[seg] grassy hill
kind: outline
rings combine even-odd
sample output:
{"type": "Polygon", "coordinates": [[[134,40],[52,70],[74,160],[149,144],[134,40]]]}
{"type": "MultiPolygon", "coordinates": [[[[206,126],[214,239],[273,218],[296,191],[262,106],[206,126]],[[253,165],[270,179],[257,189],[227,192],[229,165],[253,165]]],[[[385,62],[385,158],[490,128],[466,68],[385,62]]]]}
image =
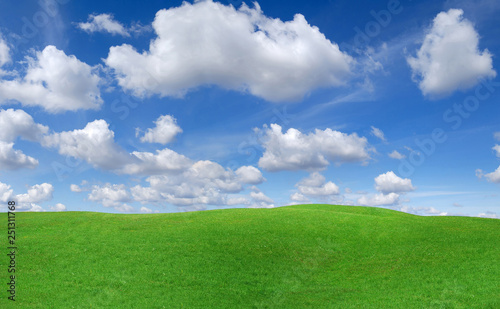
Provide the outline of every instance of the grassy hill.
{"type": "Polygon", "coordinates": [[[73,212],[51,213],[17,213],[17,298],[15,306],[7,298],[7,255],[0,258],[3,287],[0,308],[500,308],[500,220],[462,217],[421,217],[384,209],[325,205],[303,205],[268,209],[236,209],[172,214],[126,215],[73,212]]]}

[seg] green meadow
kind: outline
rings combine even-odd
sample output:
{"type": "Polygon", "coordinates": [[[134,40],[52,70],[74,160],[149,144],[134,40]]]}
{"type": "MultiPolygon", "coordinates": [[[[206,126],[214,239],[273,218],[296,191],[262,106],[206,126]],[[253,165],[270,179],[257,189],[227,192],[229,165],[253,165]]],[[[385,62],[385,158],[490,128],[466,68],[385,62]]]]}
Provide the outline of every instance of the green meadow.
{"type": "MultiPolygon", "coordinates": [[[[267,209],[232,209],[184,213],[135,215],[77,212],[45,213],[16,213],[16,302],[8,301],[7,254],[0,259],[1,278],[3,285],[0,308],[400,308],[500,308],[500,220],[464,217],[421,217],[385,209],[375,208],[323,205],[301,205],[267,209]]],[[[7,215],[5,215],[3,252],[7,252],[7,215]]]]}

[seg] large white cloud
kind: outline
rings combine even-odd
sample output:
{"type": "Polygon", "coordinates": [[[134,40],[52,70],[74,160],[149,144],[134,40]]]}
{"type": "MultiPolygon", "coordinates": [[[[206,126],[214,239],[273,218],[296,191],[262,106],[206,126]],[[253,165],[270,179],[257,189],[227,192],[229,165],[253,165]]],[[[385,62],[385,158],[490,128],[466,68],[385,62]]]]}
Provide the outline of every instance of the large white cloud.
{"type": "Polygon", "coordinates": [[[126,212],[131,211],[130,206],[125,203],[133,201],[132,200],[131,196],[124,185],[110,184],[108,183],[103,186],[93,185],[87,199],[91,201],[97,202],[101,204],[105,207],[113,207],[118,210],[126,212]]]}
{"type": "Polygon", "coordinates": [[[329,161],[341,163],[344,162],[367,162],[370,158],[370,150],[366,137],[359,137],[356,133],[348,134],[332,130],[328,128],[324,130],[316,129],[314,133],[305,134],[296,129],[291,128],[284,134],[280,125],[272,124],[269,128],[265,127],[263,134],[263,145],[265,151],[259,162],[259,167],[269,171],[296,170],[320,170],[325,168],[329,165],[329,161]]]}
{"type": "Polygon", "coordinates": [[[55,133],[44,137],[43,141],[43,145],[47,147],[57,147],[60,154],[70,156],[84,160],[95,167],[110,170],[121,168],[126,164],[134,162],[131,156],[114,143],[114,132],[110,130],[105,120],[96,120],[87,124],[84,129],[55,133]]]}
{"type": "Polygon", "coordinates": [[[253,185],[259,184],[265,181],[265,179],[262,174],[260,170],[252,166],[242,166],[235,171],[235,173],[238,177],[240,182],[247,184],[255,184],[253,185]]]}
{"type": "Polygon", "coordinates": [[[375,178],[375,186],[376,190],[385,194],[393,192],[397,193],[413,191],[415,189],[412,184],[411,179],[407,178],[403,179],[398,177],[394,172],[390,171],[380,175],[375,178]]]}
{"type": "Polygon", "coordinates": [[[115,20],[112,15],[108,14],[91,14],[88,18],[88,22],[77,23],[77,27],[89,33],[98,32],[105,32],[109,33],[113,35],[120,35],[128,37],[130,35],[128,31],[122,24],[115,20]]]}
{"type": "Polygon", "coordinates": [[[24,204],[38,203],[51,200],[53,196],[54,188],[51,184],[47,183],[38,184],[33,186],[28,189],[27,193],[23,194],[16,195],[16,199],[18,203],[26,203],[24,204]]]}
{"type": "Polygon", "coordinates": [[[352,58],[339,50],[338,45],[328,40],[316,27],[309,25],[303,15],[297,14],[292,21],[284,22],[278,19],[272,19],[264,15],[256,2],[254,9],[244,5],[239,9],[208,0],[191,3],[185,2],[179,7],[157,11],[153,26],[158,37],[151,42],[149,50],[139,53],[131,46],[127,44],[111,47],[105,63],[115,70],[119,84],[139,96],[158,94],[162,96],[183,96],[188,90],[204,85],[216,85],[229,89],[245,91],[270,101],[282,101],[297,100],[316,88],[344,85],[351,72],[352,58]]]}
{"type": "MultiPolygon", "coordinates": [[[[165,144],[169,143],[174,140],[175,136],[180,133],[182,133],[182,129],[177,125],[175,118],[169,115],[165,115],[159,117],[155,122],[155,128],[149,128],[145,133],[140,139],[143,142],[156,143],[165,144]]],[[[136,129],[136,134],[137,136],[142,132],[138,129],[136,129]]]]}
{"type": "MultiPolygon", "coordinates": [[[[223,206],[244,205],[249,203],[247,199],[241,196],[235,195],[244,190],[244,185],[265,181],[257,168],[244,166],[236,171],[226,169],[217,163],[210,161],[196,161],[189,167],[182,171],[173,172],[166,175],[157,175],[149,177],[145,180],[149,183],[149,187],[145,187],[140,185],[131,188],[132,195],[135,201],[145,203],[171,204],[182,207],[192,206],[209,205],[223,206]]],[[[259,203],[264,201],[258,200],[259,203]]]]}
{"type": "Polygon", "coordinates": [[[459,9],[450,9],[449,11],[439,13],[435,18],[432,26],[426,35],[423,44],[417,52],[416,57],[407,58],[408,63],[412,69],[414,78],[419,84],[420,88],[424,95],[439,96],[447,95],[459,89],[463,90],[475,86],[480,78],[494,78],[497,73],[493,70],[492,57],[488,50],[480,51],[478,46],[479,36],[471,22],[463,17],[463,11],[459,9]]]}
{"type": "Polygon", "coordinates": [[[75,56],[67,56],[63,51],[59,50],[54,46],[48,46],[42,51],[36,53],[36,59],[28,57],[26,60],[28,64],[26,75],[22,78],[17,78],[10,80],[0,80],[0,104],[13,101],[17,101],[26,106],[40,106],[49,111],[54,113],[71,110],[72,111],[82,109],[98,109],[103,102],[100,96],[99,83],[100,79],[97,74],[93,73],[91,67],[77,59],[75,56]]]}

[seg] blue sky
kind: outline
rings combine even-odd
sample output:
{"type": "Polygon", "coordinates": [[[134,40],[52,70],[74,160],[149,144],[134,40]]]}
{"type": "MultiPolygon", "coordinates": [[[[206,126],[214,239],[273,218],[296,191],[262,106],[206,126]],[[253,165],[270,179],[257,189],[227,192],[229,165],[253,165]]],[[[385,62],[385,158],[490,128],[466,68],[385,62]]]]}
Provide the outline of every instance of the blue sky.
{"type": "Polygon", "coordinates": [[[16,200],[21,211],[92,211],[126,213],[172,212],[239,207],[273,207],[304,203],[325,203],[382,207],[423,215],[460,215],[494,217],[499,216],[500,148],[498,57],[500,28],[496,17],[500,9],[498,2],[489,0],[471,1],[304,1],[243,3],[239,1],[158,1],[138,2],[46,0],[0,3],[0,197],[4,211],[8,200],[16,200]]]}

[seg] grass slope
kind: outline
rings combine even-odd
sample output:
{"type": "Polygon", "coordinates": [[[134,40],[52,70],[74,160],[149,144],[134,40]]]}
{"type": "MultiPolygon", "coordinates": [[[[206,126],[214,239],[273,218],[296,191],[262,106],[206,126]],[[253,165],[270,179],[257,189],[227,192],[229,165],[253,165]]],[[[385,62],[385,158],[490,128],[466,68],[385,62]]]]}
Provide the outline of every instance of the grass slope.
{"type": "Polygon", "coordinates": [[[15,306],[7,298],[7,257],[0,258],[4,287],[0,301],[0,308],[500,308],[500,220],[462,217],[421,217],[384,209],[325,205],[302,205],[268,209],[236,209],[172,214],[126,215],[72,212],[54,213],[17,213],[17,300],[15,306]]]}

